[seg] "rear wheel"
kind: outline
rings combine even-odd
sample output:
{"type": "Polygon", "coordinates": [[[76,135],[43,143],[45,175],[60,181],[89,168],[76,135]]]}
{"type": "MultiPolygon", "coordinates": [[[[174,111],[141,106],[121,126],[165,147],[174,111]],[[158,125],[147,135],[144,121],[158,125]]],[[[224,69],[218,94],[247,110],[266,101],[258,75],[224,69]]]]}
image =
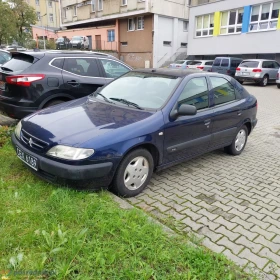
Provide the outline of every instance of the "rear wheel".
{"type": "Polygon", "coordinates": [[[112,186],[112,190],[117,194],[124,197],[132,197],[137,195],[145,189],[149,182],[153,172],[154,167],[154,163],[152,155],[145,149],[140,148],[133,151],[126,155],[120,164],[115,175],[112,186]]]}
{"type": "Polygon", "coordinates": [[[240,155],[244,149],[246,145],[248,136],[248,130],[246,126],[244,124],[238,131],[231,145],[226,147],[225,146],[225,150],[228,154],[235,155],[240,155]]]}
{"type": "Polygon", "coordinates": [[[242,84],[244,83],[244,81],[238,80],[239,83],[242,84]]]}
{"type": "Polygon", "coordinates": [[[52,106],[60,104],[66,102],[62,100],[52,100],[54,101],[50,101],[45,104],[43,108],[47,108],[52,106]]]}
{"type": "Polygon", "coordinates": [[[277,88],[280,89],[280,84],[277,84],[277,88]]]}
{"type": "Polygon", "coordinates": [[[260,86],[264,87],[267,86],[269,78],[266,74],[262,79],[260,83],[259,82],[260,86]]]}

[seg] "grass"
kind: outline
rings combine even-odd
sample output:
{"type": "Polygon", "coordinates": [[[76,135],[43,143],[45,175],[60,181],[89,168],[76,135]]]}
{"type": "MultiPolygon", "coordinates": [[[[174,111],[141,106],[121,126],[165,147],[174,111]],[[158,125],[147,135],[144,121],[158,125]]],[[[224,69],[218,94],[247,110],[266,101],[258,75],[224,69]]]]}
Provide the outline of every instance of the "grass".
{"type": "Polygon", "coordinates": [[[94,193],[78,192],[54,186],[38,179],[29,172],[21,161],[16,158],[14,151],[9,141],[0,150],[0,193],[1,197],[0,208],[0,275],[8,274],[1,279],[65,279],[178,279],[224,279],[250,279],[247,275],[238,267],[229,262],[224,256],[216,254],[202,247],[196,247],[189,245],[183,237],[170,237],[163,231],[161,227],[148,221],[147,216],[137,209],[130,210],[120,209],[107,192],[94,193]]]}

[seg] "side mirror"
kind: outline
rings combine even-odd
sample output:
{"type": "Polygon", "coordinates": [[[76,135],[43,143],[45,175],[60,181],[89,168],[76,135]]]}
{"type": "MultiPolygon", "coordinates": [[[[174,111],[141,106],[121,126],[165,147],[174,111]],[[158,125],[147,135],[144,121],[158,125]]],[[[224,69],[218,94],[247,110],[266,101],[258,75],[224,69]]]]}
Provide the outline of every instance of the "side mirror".
{"type": "MultiPolygon", "coordinates": [[[[197,110],[195,106],[186,104],[182,104],[179,108],[180,109],[175,108],[171,111],[170,116],[172,119],[176,119],[180,116],[188,116],[195,115],[197,114],[197,110]]],[[[178,106],[177,104],[176,108],[178,106]]]]}

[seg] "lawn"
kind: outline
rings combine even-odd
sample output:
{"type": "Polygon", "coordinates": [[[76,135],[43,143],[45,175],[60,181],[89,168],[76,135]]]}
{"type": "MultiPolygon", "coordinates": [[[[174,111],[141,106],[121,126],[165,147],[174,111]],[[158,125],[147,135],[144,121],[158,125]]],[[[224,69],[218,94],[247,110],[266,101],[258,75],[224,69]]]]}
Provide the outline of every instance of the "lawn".
{"type": "Polygon", "coordinates": [[[21,161],[17,158],[9,140],[3,140],[10,131],[1,129],[0,136],[5,144],[0,149],[0,191],[1,195],[0,210],[0,275],[8,275],[4,279],[120,279],[221,279],[250,279],[247,275],[238,267],[229,262],[224,256],[216,254],[202,247],[195,247],[188,244],[185,237],[170,237],[163,231],[161,227],[148,221],[147,216],[138,209],[129,210],[121,209],[107,192],[91,193],[76,191],[54,186],[38,179],[29,172],[21,161]]]}

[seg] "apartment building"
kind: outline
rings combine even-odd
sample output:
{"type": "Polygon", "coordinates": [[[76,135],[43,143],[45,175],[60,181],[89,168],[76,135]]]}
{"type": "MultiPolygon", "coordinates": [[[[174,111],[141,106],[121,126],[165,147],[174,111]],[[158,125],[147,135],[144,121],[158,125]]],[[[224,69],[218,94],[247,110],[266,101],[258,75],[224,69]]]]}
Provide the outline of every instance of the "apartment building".
{"type": "Polygon", "coordinates": [[[188,53],[191,58],[209,59],[218,56],[233,56],[245,58],[275,59],[280,61],[280,1],[254,0],[222,0],[217,2],[200,4],[195,2],[196,6],[191,6],[189,19],[190,21],[188,43],[189,41],[188,53]]]}
{"type": "Polygon", "coordinates": [[[188,20],[189,0],[100,0],[85,1],[79,0],[61,0],[61,15],[62,27],[68,29],[58,32],[59,36],[66,36],[70,38],[77,35],[83,35],[89,37],[92,49],[108,50],[114,50],[118,52],[120,58],[125,62],[134,67],[158,67],[163,65],[169,60],[173,60],[180,56],[185,58],[187,56],[188,20]]]}

